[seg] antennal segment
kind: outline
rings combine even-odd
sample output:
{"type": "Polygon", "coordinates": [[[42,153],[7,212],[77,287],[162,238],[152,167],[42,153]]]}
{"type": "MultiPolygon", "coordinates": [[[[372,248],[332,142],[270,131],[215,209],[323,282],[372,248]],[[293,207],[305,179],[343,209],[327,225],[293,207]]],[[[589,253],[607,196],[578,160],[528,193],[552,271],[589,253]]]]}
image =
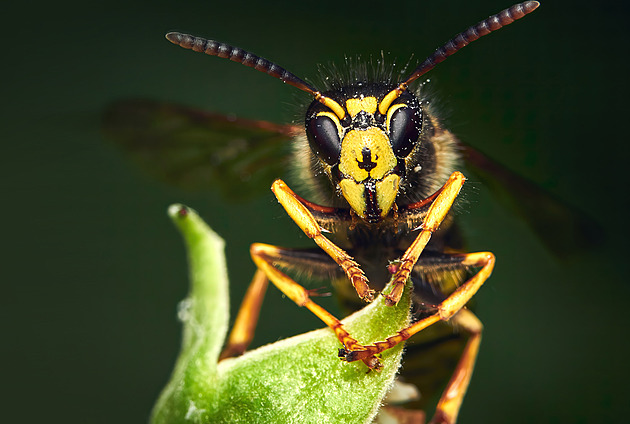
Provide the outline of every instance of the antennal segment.
{"type": "Polygon", "coordinates": [[[470,43],[519,19],[532,12],[538,7],[540,3],[536,1],[529,1],[523,3],[517,4],[497,14],[493,15],[454,37],[437,50],[422,63],[415,70],[405,83],[408,84],[429,71],[434,67],[445,59],[470,43]]]}
{"type": "Polygon", "coordinates": [[[407,79],[385,97],[379,106],[379,111],[384,114],[392,103],[400,94],[406,90],[409,84],[432,69],[438,64],[470,43],[517,20],[534,11],[541,4],[537,1],[527,1],[513,6],[487,18],[451,39],[420,64],[407,79]]]}
{"type": "Polygon", "coordinates": [[[280,66],[266,59],[234,46],[224,43],[178,32],[170,32],[166,34],[166,39],[172,43],[191,50],[222,58],[226,58],[265,73],[312,95],[320,102],[333,110],[333,111],[342,120],[345,115],[345,111],[338,103],[331,99],[324,96],[320,92],[304,81],[280,66]]]}
{"type": "Polygon", "coordinates": [[[226,58],[267,74],[310,94],[314,95],[318,92],[310,85],[287,70],[272,62],[242,49],[220,42],[177,32],[170,32],[166,34],[166,39],[172,43],[191,50],[222,58],[226,58]]]}

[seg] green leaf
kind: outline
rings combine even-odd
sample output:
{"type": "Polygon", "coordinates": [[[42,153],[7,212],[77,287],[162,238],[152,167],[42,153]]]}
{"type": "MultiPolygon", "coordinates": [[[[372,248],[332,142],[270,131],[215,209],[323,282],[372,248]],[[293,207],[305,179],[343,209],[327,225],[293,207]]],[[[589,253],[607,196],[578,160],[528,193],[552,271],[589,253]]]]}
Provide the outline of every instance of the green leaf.
{"type": "MultiPolygon", "coordinates": [[[[368,368],[361,362],[345,363],[338,358],[337,353],[341,345],[332,331],[326,328],[310,332],[262,347],[238,357],[217,362],[227,332],[228,318],[228,283],[223,251],[224,243],[193,211],[180,205],[172,205],[168,213],[183,234],[188,250],[191,273],[191,288],[189,297],[180,312],[184,327],[182,349],[169,383],[163,391],[153,411],[152,420],[153,424],[170,423],[337,423],[342,422],[359,423],[372,421],[385,395],[391,386],[401,361],[402,344],[382,353],[383,370],[367,372],[368,368]]],[[[409,288],[396,307],[388,307],[381,296],[360,311],[343,320],[345,327],[360,343],[367,344],[383,340],[408,324],[410,307],[409,288]]]]}

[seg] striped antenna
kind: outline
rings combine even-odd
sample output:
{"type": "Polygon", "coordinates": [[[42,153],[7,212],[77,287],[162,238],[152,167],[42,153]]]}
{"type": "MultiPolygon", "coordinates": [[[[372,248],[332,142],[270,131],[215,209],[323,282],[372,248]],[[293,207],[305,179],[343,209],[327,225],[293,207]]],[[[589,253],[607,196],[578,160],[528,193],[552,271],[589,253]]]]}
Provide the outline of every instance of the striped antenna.
{"type": "Polygon", "coordinates": [[[307,83],[282,67],[266,59],[244,50],[227,44],[216,41],[177,32],[170,32],[166,34],[166,39],[171,42],[184,48],[222,58],[226,58],[267,74],[310,94],[314,96],[318,101],[332,109],[334,113],[342,120],[345,115],[345,111],[338,103],[331,99],[322,95],[320,91],[317,90],[307,83]]]}
{"type": "Polygon", "coordinates": [[[438,64],[470,43],[517,20],[534,11],[541,4],[537,1],[529,1],[517,4],[470,27],[465,31],[457,35],[435,51],[432,55],[427,58],[414,70],[410,76],[395,89],[386,95],[379,106],[379,111],[384,115],[392,102],[406,90],[409,84],[432,69],[438,64]]]}
{"type": "Polygon", "coordinates": [[[172,43],[191,50],[209,55],[228,59],[242,64],[281,80],[304,91],[314,95],[316,91],[312,86],[280,66],[268,60],[236,47],[220,42],[177,32],[170,32],[166,34],[166,39],[172,43]]]}

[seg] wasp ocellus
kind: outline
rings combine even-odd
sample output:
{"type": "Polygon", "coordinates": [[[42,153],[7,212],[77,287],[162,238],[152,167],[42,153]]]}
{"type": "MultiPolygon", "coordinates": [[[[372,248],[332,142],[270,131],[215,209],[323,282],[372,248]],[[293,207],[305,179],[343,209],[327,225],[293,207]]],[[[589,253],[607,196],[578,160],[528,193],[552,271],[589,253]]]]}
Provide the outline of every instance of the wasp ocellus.
{"type": "Polygon", "coordinates": [[[476,24],[447,42],[407,75],[395,81],[391,72],[361,75],[318,89],[276,64],[237,47],[181,33],[169,33],[165,38],[181,47],[235,61],[272,76],[314,97],[301,124],[279,125],[236,118],[179,107],[143,102],[119,108],[111,119],[128,150],[157,160],[154,165],[167,180],[188,181],[198,179],[212,181],[245,175],[268,185],[270,175],[281,170],[267,162],[242,160],[249,155],[273,155],[277,146],[292,142],[293,163],[310,194],[309,200],[295,193],[283,180],[277,179],[272,183],[272,192],[294,222],[317,245],[316,249],[291,249],[259,243],[251,245],[251,255],[257,269],[222,357],[242,354],[250,343],[268,280],[300,306],[306,307],[335,332],[340,343],[339,357],[347,362],[362,361],[370,370],[379,368],[379,353],[410,339],[403,378],[417,386],[422,394],[436,390],[441,384],[435,376],[448,372],[451,376],[437,405],[433,422],[455,423],[473,371],[481,339],[482,324],[466,306],[491,274],[496,259],[491,252],[462,253],[457,230],[450,210],[466,178],[459,172],[462,146],[441,123],[428,102],[421,83],[413,89],[413,83],[462,47],[527,15],[538,7],[538,1],[528,1],[511,7],[476,24]],[[370,345],[360,345],[335,317],[312,300],[314,292],[304,288],[285,272],[305,270],[314,275],[331,276],[342,303],[348,310],[358,309],[391,283],[393,288],[386,296],[388,304],[395,308],[409,279],[413,282],[415,322],[387,339],[370,345]],[[198,140],[188,142],[177,129],[193,125],[207,134],[208,170],[188,169],[173,151],[199,149],[198,140]],[[440,365],[422,360],[428,350],[456,358],[452,364],[440,365]],[[153,133],[152,144],[137,142],[141,137],[136,131],[153,133]],[[124,120],[145,119],[143,129],[131,128],[124,120]],[[167,156],[152,151],[168,150],[167,156]]]}

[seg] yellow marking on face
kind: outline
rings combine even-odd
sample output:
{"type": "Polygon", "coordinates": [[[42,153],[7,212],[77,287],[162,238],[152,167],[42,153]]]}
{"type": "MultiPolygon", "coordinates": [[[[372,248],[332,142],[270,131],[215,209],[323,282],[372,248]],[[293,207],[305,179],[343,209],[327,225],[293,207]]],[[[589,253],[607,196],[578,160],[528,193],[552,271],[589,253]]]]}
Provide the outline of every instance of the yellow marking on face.
{"type": "Polygon", "coordinates": [[[376,181],[376,186],[377,202],[378,206],[381,210],[381,216],[384,217],[388,214],[396,198],[399,189],[400,177],[395,174],[390,174],[381,181],[376,181]]]}
{"type": "Polygon", "coordinates": [[[401,95],[404,89],[406,89],[406,84],[403,90],[402,89],[404,83],[398,87],[390,92],[383,98],[381,102],[378,106],[379,112],[384,115],[389,108],[392,103],[401,95]]]}
{"type": "Polygon", "coordinates": [[[377,99],[372,96],[367,97],[355,98],[346,100],[346,108],[350,116],[353,117],[363,110],[370,114],[374,114],[377,109],[377,99]]]}
{"type": "Polygon", "coordinates": [[[384,178],[396,165],[397,161],[390,144],[387,136],[380,128],[372,127],[365,130],[352,130],[347,133],[342,142],[341,154],[339,168],[342,173],[353,178],[355,181],[360,182],[370,177],[377,180],[384,178]],[[370,155],[366,158],[364,154],[364,149],[369,149],[370,155]],[[366,169],[367,162],[369,162],[373,169],[366,169]]]}
{"type": "Polygon", "coordinates": [[[320,92],[316,92],[315,98],[321,103],[332,110],[339,118],[339,119],[343,119],[345,116],[345,111],[341,105],[332,99],[324,96],[320,92]]]}
{"type": "Polygon", "coordinates": [[[364,217],[366,216],[366,203],[364,194],[365,188],[363,184],[355,182],[350,179],[342,179],[339,184],[342,191],[343,197],[347,200],[351,207],[359,216],[364,217]]]}

